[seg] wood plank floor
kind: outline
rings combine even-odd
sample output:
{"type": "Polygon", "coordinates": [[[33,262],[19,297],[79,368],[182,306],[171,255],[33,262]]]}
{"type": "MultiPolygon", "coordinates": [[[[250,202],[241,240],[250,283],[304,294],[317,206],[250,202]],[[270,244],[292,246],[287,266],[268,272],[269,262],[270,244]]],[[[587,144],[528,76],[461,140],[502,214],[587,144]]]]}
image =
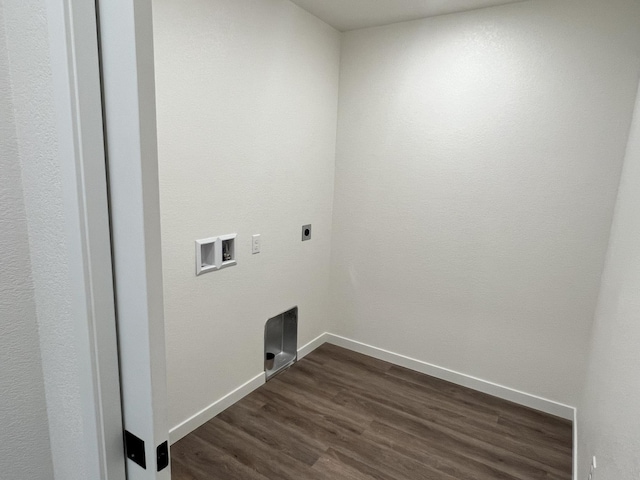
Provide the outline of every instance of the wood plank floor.
{"type": "Polygon", "coordinates": [[[570,422],[331,345],[325,344],[293,366],[171,447],[173,480],[330,480],[447,480],[529,479],[570,480],[572,463],[572,427],[570,422]]]}

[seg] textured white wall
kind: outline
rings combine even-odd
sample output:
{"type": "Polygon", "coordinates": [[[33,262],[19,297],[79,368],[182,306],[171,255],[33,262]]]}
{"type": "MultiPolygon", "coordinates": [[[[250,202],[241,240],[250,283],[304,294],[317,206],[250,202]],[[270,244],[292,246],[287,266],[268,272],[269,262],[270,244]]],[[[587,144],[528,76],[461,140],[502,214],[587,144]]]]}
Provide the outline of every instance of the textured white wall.
{"type": "Polygon", "coordinates": [[[639,72],[640,3],[630,0],[607,2],[542,0],[345,33],[343,41],[335,186],[332,279],[335,321],[332,331],[363,342],[550,399],[576,405],[581,387],[590,331],[639,72]]]}
{"type": "MultiPolygon", "coordinates": [[[[339,314],[332,329],[364,341],[553,398],[573,403],[594,299],[637,74],[639,15],[633,2],[616,1],[614,6],[579,9],[567,2],[529,2],[507,9],[482,11],[349,34],[345,51],[338,180],[334,268],[339,314]],[[557,379],[571,379],[564,388],[557,379]]],[[[161,133],[169,134],[160,154],[178,160],[161,168],[165,203],[179,201],[163,228],[178,227],[165,241],[167,276],[175,276],[168,334],[174,336],[173,385],[198,398],[183,409],[172,406],[176,422],[261,370],[262,326],[265,318],[297,302],[302,307],[301,344],[324,330],[327,295],[338,41],[337,33],[284,2],[190,2],[176,11],[168,0],[157,0],[157,18],[165,29],[159,36],[159,87],[172,94],[159,103],[161,133]],[[193,279],[193,238],[233,231],[240,233],[240,266],[193,279]],[[263,254],[249,256],[250,234],[263,233],[263,254]],[[299,244],[299,225],[314,222],[314,241],[299,244]],[[190,183],[192,191],[181,195],[177,182],[190,183]],[[199,175],[187,173],[189,162],[201,168],[199,175]],[[213,199],[198,215],[191,207],[213,199]],[[193,69],[172,69],[175,60],[193,69]],[[244,338],[242,347],[226,339],[244,338]]],[[[44,3],[40,0],[3,0],[0,12],[0,248],[3,274],[0,278],[0,419],[0,471],[9,478],[47,478],[86,479],[82,459],[75,454],[82,446],[82,425],[67,276],[44,3]],[[52,467],[47,422],[55,453],[52,467]],[[28,461],[17,449],[30,449],[28,461]],[[41,354],[35,322],[38,313],[41,354]]],[[[594,332],[588,385],[581,407],[581,468],[597,453],[604,479],[638,476],[637,357],[638,223],[634,217],[640,168],[638,120],[632,134],[594,332]]]]}
{"type": "Polygon", "coordinates": [[[157,107],[168,376],[171,427],[181,422],[263,371],[264,323],[270,317],[298,304],[299,308],[299,347],[327,330],[327,315],[340,38],[338,32],[286,0],[154,0],[154,31],[157,86],[157,107]],[[194,240],[229,233],[237,233],[237,266],[195,277],[194,240]],[[262,253],[251,255],[251,234],[261,234],[262,253]],[[301,225],[313,223],[312,241],[301,243],[301,225]]]}
{"type": "MultiPolygon", "coordinates": [[[[57,156],[57,135],[46,4],[44,0],[2,0],[9,65],[1,71],[9,74],[12,90],[17,157],[9,158],[14,162],[19,160],[22,172],[22,184],[27,225],[31,273],[40,343],[51,453],[40,458],[30,452],[25,456],[24,450],[15,453],[49,471],[53,459],[53,474],[49,472],[44,478],[62,480],[84,480],[88,478],[85,462],[87,456],[82,454],[85,445],[81,401],[80,382],[74,325],[70,310],[71,291],[68,267],[69,253],[66,246],[63,199],[60,170],[62,162],[68,160],[57,156]]],[[[35,434],[47,438],[47,421],[41,421],[43,414],[37,410],[31,420],[40,424],[35,434]]],[[[38,356],[37,351],[25,344],[26,351],[38,356]]],[[[23,256],[12,261],[25,262],[21,267],[29,267],[23,256]]],[[[42,389],[41,385],[33,387],[35,398],[42,389]]],[[[36,376],[31,379],[36,384],[43,381],[36,376]]],[[[20,255],[27,255],[26,250],[21,250],[20,255]]]]}
{"type": "Polygon", "coordinates": [[[3,8],[0,3],[0,350],[0,478],[12,479],[50,480],[53,475],[43,376],[29,251],[29,242],[22,186],[21,171],[16,134],[5,32],[3,8]]]}
{"type": "Polygon", "coordinates": [[[587,477],[592,455],[596,455],[598,460],[597,479],[640,479],[640,380],[640,216],[638,208],[640,204],[640,90],[633,123],[619,191],[611,237],[594,326],[586,387],[579,409],[579,467],[581,479],[587,477]]]}

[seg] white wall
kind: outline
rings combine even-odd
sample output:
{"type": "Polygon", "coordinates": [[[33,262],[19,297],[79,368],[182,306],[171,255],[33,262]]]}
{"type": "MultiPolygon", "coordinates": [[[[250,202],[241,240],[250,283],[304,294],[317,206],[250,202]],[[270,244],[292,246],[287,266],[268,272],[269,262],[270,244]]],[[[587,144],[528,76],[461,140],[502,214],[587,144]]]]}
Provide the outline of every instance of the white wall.
{"type": "Polygon", "coordinates": [[[331,331],[369,344],[570,405],[578,403],[590,331],[639,72],[640,4],[633,1],[598,2],[542,0],[345,33],[342,52],[334,211],[332,277],[335,322],[331,331]]]}
{"type": "MultiPolygon", "coordinates": [[[[411,123],[396,122],[378,132],[391,138],[363,151],[371,163],[348,166],[341,150],[340,166],[354,193],[339,179],[335,276],[355,295],[352,303],[340,297],[341,314],[334,329],[410,354],[499,380],[504,371],[491,363],[505,357],[519,377],[510,384],[552,395],[557,385],[541,385],[528,360],[540,348],[539,367],[553,379],[580,369],[555,363],[559,347],[566,347],[569,360],[584,343],[581,299],[592,299],[594,277],[606,237],[606,225],[631,107],[638,54],[637,11],[621,1],[619,10],[572,11],[567,2],[528,2],[495,19],[493,10],[352,34],[346,45],[374,55],[405,42],[409,53],[423,45],[426,61],[443,54],[444,71],[430,70],[422,102],[435,107],[427,119],[405,107],[417,93],[415,72],[398,55],[408,96],[397,88],[391,110],[387,86],[399,80],[367,78],[365,90],[381,89],[371,103],[395,120],[402,117],[411,123]],[[385,204],[408,205],[418,200],[421,209],[397,210],[397,216],[431,221],[429,229],[416,224],[421,235],[438,226],[440,234],[425,237],[436,252],[403,242],[395,244],[396,258],[411,254],[418,265],[402,260],[410,278],[400,281],[395,262],[378,255],[379,238],[355,237],[362,232],[383,233],[375,221],[386,220],[406,231],[385,204]],[[428,153],[429,164],[411,172],[435,177],[426,193],[409,179],[395,181],[404,163],[428,153]],[[364,302],[380,307],[376,293],[390,294],[392,326],[383,330],[382,317],[364,302]],[[457,77],[458,95],[447,95],[447,72],[474,69],[476,82],[457,77]],[[475,237],[462,243],[447,220],[446,212],[457,214],[475,237]],[[526,248],[542,239],[526,236],[538,226],[551,233],[541,245],[551,258],[526,248]],[[390,189],[380,183],[378,172],[385,157],[394,161],[390,189]],[[445,192],[437,183],[455,175],[470,192],[445,192]],[[416,125],[433,125],[435,133],[414,149],[416,125]],[[528,273],[526,282],[507,267],[522,250],[534,257],[514,264],[528,273]],[[388,47],[366,49],[360,43],[390,35],[388,47]],[[501,59],[517,67],[512,77],[500,79],[501,59]],[[516,298],[508,304],[493,294],[496,284],[516,298]],[[523,315],[504,315],[516,300],[523,300],[523,315]],[[477,183],[473,180],[471,142],[478,150],[477,183]],[[506,340],[499,346],[487,339],[499,326],[506,340]],[[443,200],[462,194],[461,203],[445,209],[443,200]],[[565,303],[551,294],[556,285],[570,298],[565,303]],[[533,189],[536,199],[518,195],[520,186],[533,189]],[[481,127],[478,136],[463,135],[469,124],[481,127]],[[403,329],[424,334],[417,340],[397,332],[403,329]],[[446,307],[458,315],[438,317],[438,309],[446,307]],[[453,141],[449,128],[457,128],[464,141],[453,141]],[[493,53],[479,55],[472,39],[493,53]],[[424,281],[425,291],[411,291],[413,282],[424,281]],[[364,314],[374,313],[369,331],[363,322],[364,314]],[[530,340],[520,352],[517,340],[524,335],[530,340]],[[536,310],[534,298],[544,298],[547,305],[536,310]],[[581,277],[579,254],[584,254],[586,269],[581,277]],[[354,235],[346,231],[349,218],[355,222],[354,235]],[[548,271],[549,286],[542,285],[542,270],[548,271]],[[553,325],[565,309],[562,329],[553,325]],[[442,319],[453,331],[443,337],[442,319]],[[558,245],[553,239],[564,238],[574,245],[558,245]],[[408,138],[393,129],[408,126],[408,138]],[[487,223],[476,221],[472,213],[482,213],[487,223]],[[426,278],[417,268],[434,267],[426,278]],[[473,268],[450,270],[446,263],[473,268]],[[575,326],[576,336],[567,339],[567,330],[575,326]],[[448,53],[460,53],[464,66],[448,53]],[[513,286],[490,271],[509,277],[513,286]],[[603,157],[611,169],[596,164],[603,157]],[[567,186],[576,197],[560,193],[567,186]],[[577,283],[570,290],[562,279],[577,283]],[[493,348],[481,351],[484,340],[493,348]],[[452,111],[441,107],[451,101],[452,111]]],[[[224,214],[212,209],[208,222],[215,234],[237,230],[247,242],[240,266],[200,278],[208,283],[175,292],[181,301],[173,311],[176,336],[210,363],[182,364],[211,374],[184,375],[214,396],[235,386],[234,379],[219,375],[231,368],[250,375],[261,369],[261,327],[265,317],[297,302],[302,306],[302,342],[324,330],[332,175],[331,156],[337,73],[337,34],[283,2],[214,4],[256,24],[270,17],[273,30],[248,33],[241,24],[209,18],[205,38],[213,44],[217,68],[194,57],[201,44],[188,51],[180,48],[191,41],[185,30],[196,25],[180,20],[183,33],[165,39],[182,41],[172,53],[210,75],[174,81],[186,88],[199,84],[200,100],[219,88],[227,94],[212,107],[221,107],[215,128],[237,132],[234,145],[218,144],[226,135],[199,138],[218,169],[220,156],[234,160],[219,177],[234,179],[230,187],[212,180],[218,198],[231,198],[224,214]],[[221,334],[236,336],[243,328],[251,352],[247,357],[220,341],[221,334]],[[217,315],[194,315],[189,301],[209,294],[217,315]],[[299,224],[314,221],[314,241],[298,244],[299,224]],[[249,257],[249,234],[263,233],[263,254],[249,257]],[[266,55],[277,42],[291,50],[277,60],[266,55]],[[299,122],[308,127],[309,139],[276,134],[298,130],[299,122]],[[230,359],[208,352],[210,344],[198,340],[206,334],[230,359]],[[299,32],[312,32],[319,45],[300,44],[299,32]],[[266,174],[274,188],[283,184],[295,190],[269,190],[259,181],[266,174]],[[224,68],[236,75],[214,78],[224,68]],[[296,75],[295,86],[282,81],[296,75]],[[236,43],[224,43],[230,31],[236,43]]],[[[60,162],[57,158],[44,2],[40,0],[3,0],[0,10],[0,246],[3,274],[0,278],[0,419],[0,471],[11,478],[87,479],[82,457],[83,433],[73,325],[68,311],[69,285],[61,202],[60,162]],[[25,447],[33,456],[17,455],[25,447]],[[37,312],[40,346],[34,321],[37,312]]],[[[637,345],[638,225],[635,217],[640,133],[635,122],[593,337],[592,356],[581,420],[581,468],[592,453],[599,455],[602,478],[625,478],[638,475],[637,450],[637,345]]],[[[174,242],[176,260],[164,261],[188,283],[192,277],[193,238],[211,233],[194,228],[186,195],[180,213],[190,234],[174,242]]],[[[342,126],[360,141],[361,134],[346,122],[356,114],[368,130],[367,102],[343,105],[342,126]]],[[[199,134],[181,123],[185,116],[164,119],[160,127],[186,136],[199,134]]],[[[175,141],[173,148],[181,162],[204,158],[175,141]]],[[[184,173],[179,166],[163,175],[165,189],[169,189],[184,173]]],[[[172,12],[169,4],[157,7],[168,27],[172,12]]],[[[373,59],[362,56],[356,69],[373,67],[373,59]]],[[[194,121],[209,120],[204,104],[194,121]]],[[[178,105],[186,91],[172,91],[178,105]]]]}
{"type": "MultiPolygon", "coordinates": [[[[71,291],[68,265],[70,261],[65,229],[61,165],[70,159],[59,157],[52,68],[47,20],[48,14],[45,0],[2,0],[3,20],[8,54],[0,71],[3,75],[1,97],[10,92],[14,118],[2,114],[5,132],[13,132],[14,140],[6,144],[8,156],[2,155],[2,192],[6,182],[9,189],[8,217],[15,225],[8,244],[0,248],[8,247],[7,265],[16,275],[5,280],[4,263],[1,281],[23,282],[16,291],[10,291],[8,303],[18,310],[10,312],[6,325],[3,306],[0,328],[10,330],[1,334],[2,375],[9,375],[11,384],[22,389],[21,405],[15,408],[13,421],[21,421],[22,435],[32,443],[34,450],[21,450],[17,445],[3,442],[9,419],[2,415],[0,429],[3,441],[0,454],[1,476],[5,479],[4,461],[8,461],[34,475],[10,474],[5,478],[37,478],[63,480],[85,480],[89,478],[87,464],[91,452],[85,452],[85,446],[93,443],[87,441],[81,405],[82,393],[76,344],[76,325],[70,311],[71,291]],[[13,345],[5,352],[6,342],[23,341],[22,345],[13,345]],[[4,360],[4,353],[15,355],[7,365],[4,360]],[[10,448],[11,454],[8,458],[4,455],[4,447],[10,448]],[[5,90],[7,74],[12,91],[5,90]],[[46,414],[43,408],[43,393],[46,400],[46,414]],[[22,177],[21,187],[18,176],[22,177]]],[[[0,397],[3,401],[6,390],[2,387],[0,397]]]]}
{"type": "Polygon", "coordinates": [[[0,5],[0,277],[0,420],[0,477],[8,479],[50,480],[53,475],[44,386],[33,286],[29,253],[27,222],[23,196],[20,161],[17,142],[4,22],[4,8],[0,5]]]}
{"type": "Polygon", "coordinates": [[[340,37],[336,31],[286,0],[154,0],[154,32],[157,87],[157,107],[170,423],[173,427],[263,371],[263,340],[265,320],[295,305],[299,305],[299,347],[327,330],[330,249],[340,37]],[[237,266],[195,277],[194,240],[229,233],[237,233],[237,266]],[[262,253],[251,255],[251,234],[261,234],[262,253]],[[301,243],[301,225],[313,223],[312,241],[301,243]]]}
{"type": "Polygon", "coordinates": [[[598,460],[597,479],[631,479],[640,477],[640,407],[640,216],[638,208],[640,204],[640,90],[623,171],[607,258],[594,325],[586,385],[579,411],[579,460],[580,478],[586,478],[592,455],[596,455],[598,460]]]}

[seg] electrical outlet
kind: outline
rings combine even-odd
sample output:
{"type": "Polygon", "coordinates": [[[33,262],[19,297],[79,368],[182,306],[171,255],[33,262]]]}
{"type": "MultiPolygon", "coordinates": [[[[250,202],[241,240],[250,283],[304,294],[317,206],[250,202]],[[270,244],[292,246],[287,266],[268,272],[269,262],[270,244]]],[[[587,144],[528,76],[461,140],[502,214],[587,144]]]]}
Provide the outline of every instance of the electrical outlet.
{"type": "Polygon", "coordinates": [[[307,241],[311,239],[311,224],[307,224],[309,225],[303,225],[302,228],[302,241],[307,241]]]}

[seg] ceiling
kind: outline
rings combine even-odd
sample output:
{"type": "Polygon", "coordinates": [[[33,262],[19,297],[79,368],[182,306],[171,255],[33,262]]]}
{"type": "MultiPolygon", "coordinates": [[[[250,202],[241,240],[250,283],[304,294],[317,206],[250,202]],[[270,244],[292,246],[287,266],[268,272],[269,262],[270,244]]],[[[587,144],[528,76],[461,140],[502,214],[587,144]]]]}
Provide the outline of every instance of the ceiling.
{"type": "Polygon", "coordinates": [[[345,31],[440,15],[511,3],[515,3],[524,0],[290,0],[340,31],[345,31]]]}

